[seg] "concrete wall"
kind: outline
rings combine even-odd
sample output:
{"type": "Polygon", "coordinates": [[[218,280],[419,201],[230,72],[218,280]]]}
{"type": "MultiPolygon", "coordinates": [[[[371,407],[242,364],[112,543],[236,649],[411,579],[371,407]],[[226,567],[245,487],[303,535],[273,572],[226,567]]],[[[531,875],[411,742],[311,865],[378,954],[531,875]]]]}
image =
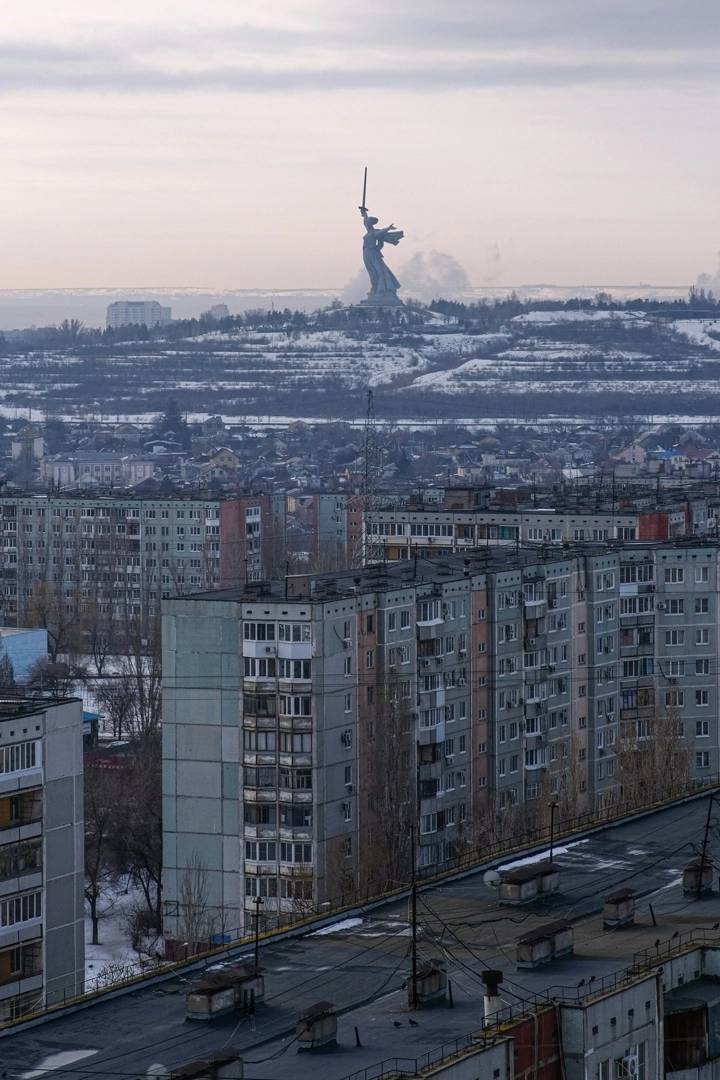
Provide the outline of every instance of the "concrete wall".
{"type": "Polygon", "coordinates": [[[163,824],[165,933],[173,938],[183,933],[183,912],[178,910],[182,880],[193,860],[201,859],[207,869],[207,908],[217,921],[211,932],[219,933],[242,926],[240,888],[239,714],[238,611],[235,602],[204,604],[190,599],[167,601],[163,618],[163,824]]]}

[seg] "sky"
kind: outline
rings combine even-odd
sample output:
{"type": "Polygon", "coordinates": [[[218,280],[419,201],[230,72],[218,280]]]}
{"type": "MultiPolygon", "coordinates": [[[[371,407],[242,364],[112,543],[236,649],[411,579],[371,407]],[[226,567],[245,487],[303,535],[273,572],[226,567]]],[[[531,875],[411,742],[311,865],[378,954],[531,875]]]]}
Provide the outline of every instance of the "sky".
{"type": "Polygon", "coordinates": [[[0,289],[84,287],[339,288],[354,280],[362,265],[360,204],[364,166],[369,170],[367,204],[382,226],[394,223],[406,236],[386,259],[402,280],[404,266],[412,283],[426,266],[477,288],[531,283],[679,285],[717,274],[720,239],[720,78],[720,6],[713,0],[355,0],[4,0],[0,45],[0,138],[3,180],[0,190],[0,289]]]}

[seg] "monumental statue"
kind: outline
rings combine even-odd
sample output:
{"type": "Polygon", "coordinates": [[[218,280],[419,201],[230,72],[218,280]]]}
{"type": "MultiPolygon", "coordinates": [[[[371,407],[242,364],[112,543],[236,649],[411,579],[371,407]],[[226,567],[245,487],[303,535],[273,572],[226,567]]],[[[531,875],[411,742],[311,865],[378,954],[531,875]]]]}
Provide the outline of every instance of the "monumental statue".
{"type": "Polygon", "coordinates": [[[363,306],[386,307],[398,307],[403,305],[396,292],[401,286],[397,278],[387,266],[383,254],[383,248],[386,243],[396,246],[405,234],[392,224],[385,228],[377,228],[378,218],[369,215],[365,204],[367,180],[367,167],[365,173],[362,204],[359,208],[364,222],[366,232],[363,241],[363,261],[370,279],[371,288],[366,299],[360,302],[363,306]]]}

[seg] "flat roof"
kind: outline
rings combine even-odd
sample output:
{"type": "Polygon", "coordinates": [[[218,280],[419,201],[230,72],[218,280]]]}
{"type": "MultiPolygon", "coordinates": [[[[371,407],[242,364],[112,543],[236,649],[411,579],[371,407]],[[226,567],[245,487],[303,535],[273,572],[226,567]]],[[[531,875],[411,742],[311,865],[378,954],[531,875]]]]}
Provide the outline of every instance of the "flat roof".
{"type": "MultiPolygon", "coordinates": [[[[489,968],[503,972],[502,999],[519,1007],[543,1006],[549,995],[577,1004],[609,992],[639,953],[652,955],[652,965],[637,968],[641,978],[675,951],[698,928],[719,948],[720,894],[699,899],[682,895],[682,869],[694,846],[701,842],[707,813],[706,797],[577,839],[557,841],[553,861],[561,871],[560,893],[520,908],[499,907],[496,889],[483,884],[483,872],[422,887],[418,890],[419,963],[442,959],[453,990],[454,1009],[441,1006],[411,1012],[404,983],[410,975],[408,909],[407,898],[341,920],[319,933],[260,944],[260,965],[265,978],[265,1002],[251,1017],[227,1016],[212,1023],[192,1024],[185,1021],[185,992],[198,972],[183,971],[159,985],[148,986],[36,1027],[0,1036],[0,1057],[10,1077],[41,1067],[47,1058],[64,1050],[89,1051],[88,1057],[62,1068],[62,1080],[86,1080],[90,1076],[113,1075],[141,1076],[156,1061],[177,1068],[229,1042],[241,1050],[247,1080],[292,1080],[309,1072],[315,1080],[340,1080],[395,1056],[413,1060],[440,1046],[447,1046],[480,1029],[484,972],[489,968]],[[552,921],[570,922],[574,931],[574,954],[535,969],[516,970],[515,945],[518,936],[552,921]],[[334,1002],[338,1011],[338,1048],[318,1056],[298,1058],[294,1029],[300,1013],[320,1001],[334,1002]],[[636,891],[635,926],[604,931],[601,910],[605,895],[632,886],[636,891]]],[[[210,976],[227,964],[252,963],[253,941],[241,949],[227,951],[202,970],[210,976]]],[[[519,862],[509,858],[506,869],[519,862]]]]}

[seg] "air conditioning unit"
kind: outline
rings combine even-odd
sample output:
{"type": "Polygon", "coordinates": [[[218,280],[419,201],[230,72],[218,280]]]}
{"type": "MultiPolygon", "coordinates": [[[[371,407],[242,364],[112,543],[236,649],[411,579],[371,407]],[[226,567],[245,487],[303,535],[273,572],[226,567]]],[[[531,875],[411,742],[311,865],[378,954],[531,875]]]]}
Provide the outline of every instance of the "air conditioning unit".
{"type": "Polygon", "coordinates": [[[467,656],[467,650],[463,649],[459,650],[459,657],[462,658],[466,658],[467,656]]]}
{"type": "Polygon", "coordinates": [[[422,662],[423,666],[426,667],[430,666],[430,659],[428,658],[424,658],[422,662]]]}
{"type": "Polygon", "coordinates": [[[266,646],[265,649],[265,653],[268,654],[274,654],[275,650],[276,649],[272,646],[266,646]]]}
{"type": "Polygon", "coordinates": [[[624,1076],[630,1078],[635,1078],[638,1076],[639,1062],[639,1058],[637,1054],[631,1054],[620,1060],[624,1070],[624,1076]]]}
{"type": "Polygon", "coordinates": [[[657,605],[657,609],[660,610],[665,610],[666,606],[664,602],[659,602],[657,605]]]}
{"type": "Polygon", "coordinates": [[[554,609],[558,607],[558,602],[555,598],[549,602],[550,609],[554,609]]]}
{"type": "Polygon", "coordinates": [[[531,646],[535,646],[536,642],[536,638],[532,637],[534,638],[529,638],[529,645],[531,646]]]}
{"type": "Polygon", "coordinates": [[[669,683],[673,685],[675,685],[677,682],[677,678],[674,677],[670,677],[668,680],[669,683]]]}
{"type": "Polygon", "coordinates": [[[462,677],[459,677],[457,681],[457,685],[460,686],[464,686],[466,683],[466,679],[462,677]]]}

